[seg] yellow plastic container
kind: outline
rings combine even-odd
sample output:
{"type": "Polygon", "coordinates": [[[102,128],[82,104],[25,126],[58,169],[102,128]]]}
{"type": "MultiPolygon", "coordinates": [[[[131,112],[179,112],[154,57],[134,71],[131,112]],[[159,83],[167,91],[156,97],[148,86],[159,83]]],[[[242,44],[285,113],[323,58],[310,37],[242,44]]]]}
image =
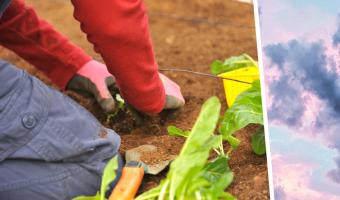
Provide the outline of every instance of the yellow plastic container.
{"type": "Polygon", "coordinates": [[[258,67],[253,66],[255,67],[248,67],[224,73],[219,75],[219,77],[228,78],[233,80],[229,80],[225,79],[223,80],[225,93],[228,106],[230,107],[234,102],[237,96],[242,92],[250,88],[252,84],[247,84],[251,83],[255,80],[260,78],[259,75],[259,71],[258,67]],[[246,82],[248,83],[245,83],[234,81],[235,80],[246,82]]]}

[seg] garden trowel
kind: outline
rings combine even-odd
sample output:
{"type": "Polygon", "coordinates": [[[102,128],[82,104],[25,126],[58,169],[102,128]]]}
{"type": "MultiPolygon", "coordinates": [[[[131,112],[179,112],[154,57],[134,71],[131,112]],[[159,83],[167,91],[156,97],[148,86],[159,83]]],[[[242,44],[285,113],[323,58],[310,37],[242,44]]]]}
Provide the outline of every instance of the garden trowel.
{"type": "Polygon", "coordinates": [[[122,171],[122,175],[110,196],[109,200],[133,200],[140,186],[145,173],[147,174],[156,175],[166,168],[175,157],[176,156],[169,156],[169,159],[165,160],[160,160],[153,164],[148,165],[142,161],[143,155],[149,155],[157,152],[157,147],[150,145],[143,145],[136,148],[132,149],[126,151],[125,156],[126,164],[122,171]]]}

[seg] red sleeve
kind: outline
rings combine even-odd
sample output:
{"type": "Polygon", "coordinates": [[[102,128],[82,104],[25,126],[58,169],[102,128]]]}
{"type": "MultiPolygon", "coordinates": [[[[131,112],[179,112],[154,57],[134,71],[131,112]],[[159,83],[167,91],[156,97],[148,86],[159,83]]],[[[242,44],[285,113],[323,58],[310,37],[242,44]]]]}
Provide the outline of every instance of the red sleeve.
{"type": "Polygon", "coordinates": [[[103,0],[99,1],[87,0],[71,0],[75,8],[74,15],[76,19],[80,21],[82,30],[87,34],[88,39],[94,46],[95,51],[101,54],[109,70],[116,78],[118,86],[125,99],[136,108],[144,112],[158,113],[163,109],[165,101],[165,94],[163,86],[158,73],[158,67],[155,58],[148,26],[148,19],[145,12],[144,4],[142,0],[103,0]]]}
{"type": "Polygon", "coordinates": [[[87,62],[91,60],[91,57],[85,54],[85,52],[73,44],[65,37],[59,33],[47,22],[38,18],[34,10],[25,4],[23,0],[12,0],[12,1],[0,20],[0,44],[10,49],[45,73],[49,78],[61,88],[64,89],[67,83],[73,76],[79,68],[87,62]]]}

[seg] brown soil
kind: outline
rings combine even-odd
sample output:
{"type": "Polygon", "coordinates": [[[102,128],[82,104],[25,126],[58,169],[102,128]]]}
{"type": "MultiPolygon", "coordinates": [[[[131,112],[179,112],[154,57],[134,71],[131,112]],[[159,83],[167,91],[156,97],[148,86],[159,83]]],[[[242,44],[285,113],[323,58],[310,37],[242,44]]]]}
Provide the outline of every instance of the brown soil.
{"type": "MultiPolygon", "coordinates": [[[[256,41],[252,6],[228,0],[194,0],[190,1],[180,0],[170,0],[156,1],[146,0],[149,13],[150,24],[157,58],[160,68],[172,68],[189,69],[209,73],[209,64],[216,59],[222,59],[235,55],[246,53],[257,59],[256,46],[256,41]]],[[[186,105],[182,110],[166,112],[154,117],[146,117],[141,125],[137,126],[126,113],[120,113],[117,119],[107,121],[107,117],[92,99],[83,97],[72,92],[66,92],[83,105],[91,112],[106,126],[115,130],[120,134],[122,139],[121,152],[145,144],[151,144],[156,146],[169,154],[177,154],[182,146],[184,139],[167,135],[166,130],[167,125],[174,125],[183,129],[190,129],[199,113],[202,103],[211,96],[216,95],[224,102],[223,86],[219,80],[194,76],[190,74],[169,72],[163,72],[180,85],[186,101],[186,105]]],[[[242,140],[240,147],[232,154],[230,164],[235,174],[235,178],[228,190],[240,200],[255,199],[264,200],[269,198],[266,160],[265,156],[257,156],[251,152],[250,137],[255,130],[257,126],[249,126],[235,135],[242,140]]],[[[74,42],[95,58],[100,60],[100,56],[94,53],[91,46],[79,29],[79,24],[72,18],[72,4],[68,1],[49,1],[27,0],[29,4],[33,5],[41,16],[55,25],[57,29],[64,33],[74,42]]],[[[26,69],[49,84],[48,79],[28,64],[14,54],[0,47],[0,57],[26,69]]],[[[167,172],[163,172],[158,176],[147,176],[143,182],[142,190],[154,187],[167,172]]],[[[227,104],[223,103],[223,111],[227,104]]]]}
{"type": "MultiPolygon", "coordinates": [[[[172,151],[165,148],[157,147],[151,150],[149,149],[145,149],[146,144],[142,146],[138,147],[133,149],[134,152],[140,155],[140,160],[144,163],[150,166],[159,164],[165,162],[163,161],[168,161],[173,159],[175,156],[176,155],[171,155],[169,151],[172,151]],[[140,148],[143,147],[145,148],[140,148]]],[[[130,151],[131,153],[131,150],[130,151]]]]}

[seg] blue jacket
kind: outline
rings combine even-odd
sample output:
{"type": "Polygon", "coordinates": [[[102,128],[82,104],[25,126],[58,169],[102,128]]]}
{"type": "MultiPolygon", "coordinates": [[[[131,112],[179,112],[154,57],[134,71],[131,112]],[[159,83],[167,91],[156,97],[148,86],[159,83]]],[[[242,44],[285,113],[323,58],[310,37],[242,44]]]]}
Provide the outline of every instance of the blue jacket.
{"type": "Polygon", "coordinates": [[[93,195],[99,188],[102,171],[108,159],[117,154],[120,143],[120,138],[114,131],[105,128],[86,110],[68,97],[46,85],[34,77],[6,62],[0,60],[0,181],[0,199],[12,200],[19,199],[32,199],[36,200],[51,199],[68,200],[78,195],[93,195]]]}

